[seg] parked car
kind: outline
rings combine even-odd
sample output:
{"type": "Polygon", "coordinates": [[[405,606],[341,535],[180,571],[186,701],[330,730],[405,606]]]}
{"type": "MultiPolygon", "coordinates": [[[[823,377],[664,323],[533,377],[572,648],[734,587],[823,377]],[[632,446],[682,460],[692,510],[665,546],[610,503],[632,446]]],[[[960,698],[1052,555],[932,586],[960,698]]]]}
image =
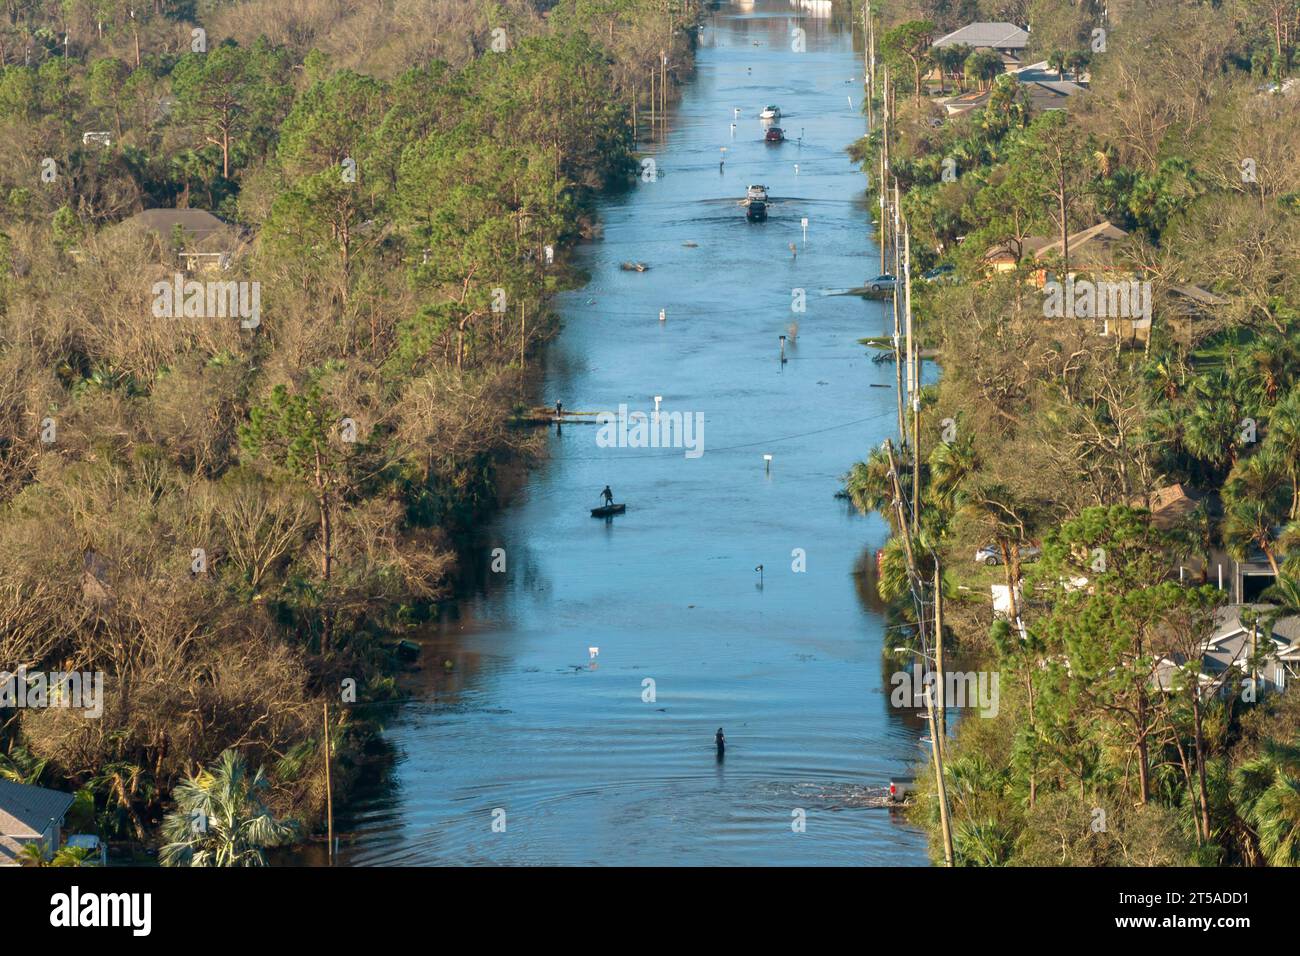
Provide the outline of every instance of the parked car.
{"type": "Polygon", "coordinates": [[[767,105],[760,113],[760,118],[766,120],[775,120],[779,118],[781,114],[780,106],[772,105],[767,105]]]}
{"type": "Polygon", "coordinates": [[[772,126],[766,131],[765,138],[765,142],[780,142],[784,141],[784,137],[783,130],[779,127],[772,126]]]}
{"type": "Polygon", "coordinates": [[[892,802],[904,802],[915,790],[915,779],[910,777],[895,777],[890,780],[889,787],[889,797],[892,802]]]}
{"type": "Polygon", "coordinates": [[[951,264],[943,264],[923,273],[922,277],[925,282],[940,282],[953,281],[955,278],[955,266],[951,264]]]}
{"type": "Polygon", "coordinates": [[[864,280],[864,287],[873,292],[890,291],[894,289],[895,285],[895,277],[891,274],[884,274],[864,280]]]}
{"type": "MultiPolygon", "coordinates": [[[[977,550],[975,557],[976,563],[988,566],[995,566],[1002,564],[1002,557],[1000,549],[995,545],[987,545],[977,550]]],[[[1031,545],[1019,548],[1021,562],[1028,562],[1037,559],[1041,554],[1041,547],[1031,545]]]]}

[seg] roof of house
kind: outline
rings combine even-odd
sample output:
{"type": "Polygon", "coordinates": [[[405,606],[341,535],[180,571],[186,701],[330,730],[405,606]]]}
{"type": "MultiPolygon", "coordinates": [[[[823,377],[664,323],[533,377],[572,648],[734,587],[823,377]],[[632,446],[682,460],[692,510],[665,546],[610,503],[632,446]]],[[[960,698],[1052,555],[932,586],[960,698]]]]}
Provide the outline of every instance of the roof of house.
{"type": "Polygon", "coordinates": [[[169,239],[178,226],[196,242],[200,242],[229,228],[228,224],[211,213],[200,209],[173,209],[157,208],[143,211],[125,220],[124,225],[130,224],[156,234],[163,239],[169,239]]]}
{"type": "Polygon", "coordinates": [[[72,794],[40,787],[0,780],[0,865],[15,862],[23,844],[42,836],[52,820],[61,821],[75,800],[72,794]]]}
{"type": "Polygon", "coordinates": [[[1029,35],[1027,31],[1013,24],[1005,22],[979,22],[969,24],[933,42],[934,47],[961,45],[967,45],[978,48],[1005,49],[1023,49],[1028,46],[1029,35]]]}
{"type": "MultiPolygon", "coordinates": [[[[1021,83],[1038,83],[1042,84],[1067,95],[1073,95],[1086,90],[1087,86],[1064,77],[1044,61],[1023,66],[1011,71],[1021,83]]],[[[1064,74],[1069,75],[1072,71],[1066,70],[1064,74]]]]}
{"type": "Polygon", "coordinates": [[[1200,287],[1195,285],[1177,285],[1168,287],[1167,291],[1174,306],[1184,312],[1201,312],[1229,304],[1230,300],[1200,287]]]}
{"type": "MultiPolygon", "coordinates": [[[[1222,645],[1237,637],[1248,633],[1247,627],[1241,623],[1242,611],[1251,610],[1262,615],[1277,610],[1275,605],[1263,603],[1254,604],[1228,604],[1217,609],[1215,617],[1215,630],[1208,640],[1211,645],[1222,645]]],[[[1293,646],[1300,640],[1300,615],[1291,615],[1278,618],[1273,624],[1271,633],[1275,642],[1283,649],[1293,646]]]]}
{"type": "MultiPolygon", "coordinates": [[[[1108,221],[1104,221],[1092,227],[1072,234],[1068,237],[1071,266],[1096,265],[1109,265],[1111,246],[1129,236],[1127,232],[1108,221]]],[[[1035,248],[1035,257],[1040,259],[1053,253],[1060,254],[1064,245],[1059,238],[1035,248]]],[[[1026,253],[1030,250],[1026,239],[1026,253]]]]}
{"type": "Polygon", "coordinates": [[[1046,82],[1040,81],[1021,82],[1027,94],[1031,111],[1037,112],[1053,109],[1065,109],[1070,97],[1084,89],[1072,83],[1062,83],[1055,81],[1046,82]],[[1074,86],[1074,90],[1065,89],[1074,86]]]}
{"type": "Polygon", "coordinates": [[[1193,495],[1179,482],[1156,489],[1133,502],[1134,506],[1145,508],[1151,512],[1153,524],[1163,530],[1167,530],[1196,508],[1199,499],[1193,495]]]}
{"type": "Polygon", "coordinates": [[[1021,257],[1036,253],[1041,249],[1052,243],[1051,238],[1038,236],[1026,236],[1020,240],[1018,253],[1015,240],[1011,238],[1004,240],[989,247],[986,251],[984,257],[986,261],[1003,261],[1018,262],[1021,257]]]}
{"type": "Polygon", "coordinates": [[[986,104],[992,96],[991,91],[971,91],[954,95],[942,101],[942,104],[950,115],[963,113],[986,104]]]}

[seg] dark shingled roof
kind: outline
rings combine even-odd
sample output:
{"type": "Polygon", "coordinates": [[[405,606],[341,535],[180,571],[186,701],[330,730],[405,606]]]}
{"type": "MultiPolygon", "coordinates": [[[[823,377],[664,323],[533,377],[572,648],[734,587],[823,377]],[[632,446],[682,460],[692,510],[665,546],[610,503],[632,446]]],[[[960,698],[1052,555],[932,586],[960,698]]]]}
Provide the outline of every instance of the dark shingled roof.
{"type": "Polygon", "coordinates": [[[48,827],[51,820],[61,821],[75,800],[72,794],[40,787],[0,780],[0,865],[14,864],[22,845],[40,837],[48,827]]]}
{"type": "Polygon", "coordinates": [[[227,228],[227,223],[207,211],[198,209],[169,209],[157,208],[143,211],[125,220],[123,224],[130,224],[155,233],[164,239],[169,239],[177,225],[197,242],[201,242],[205,239],[227,228]]]}

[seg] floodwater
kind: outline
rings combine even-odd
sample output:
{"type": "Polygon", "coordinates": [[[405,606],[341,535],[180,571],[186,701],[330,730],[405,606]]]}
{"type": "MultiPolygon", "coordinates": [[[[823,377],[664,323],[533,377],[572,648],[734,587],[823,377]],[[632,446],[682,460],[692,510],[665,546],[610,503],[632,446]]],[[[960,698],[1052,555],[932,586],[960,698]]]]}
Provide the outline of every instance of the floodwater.
{"type": "Polygon", "coordinates": [[[885,538],[883,521],[858,515],[835,494],[848,467],[894,431],[893,366],[872,364],[858,339],[891,328],[884,305],[826,291],[854,287],[879,271],[862,177],[843,150],[864,132],[861,61],[845,25],[817,16],[831,5],[759,0],[722,4],[705,23],[694,77],[658,143],[645,147],[659,177],[601,203],[604,237],[577,250],[592,281],[559,301],[566,327],[547,353],[543,400],[581,411],[639,411],[703,419],[702,455],[678,448],[601,447],[592,424],[552,429],[549,461],[529,475],[482,537],[485,564],[499,547],[506,561],[427,642],[406,703],[386,733],[397,759],[387,780],[359,797],[340,820],[343,864],[925,865],[924,837],[898,814],[864,805],[863,792],[910,768],[921,755],[922,721],[890,707],[883,618],[868,600],[859,570],[885,538]],[[766,183],[773,198],[768,221],[750,225],[738,203],[749,183],[766,183]],[[788,142],[767,145],[758,112],[768,103],[780,105],[788,142]],[[606,483],[628,511],[608,522],[588,516],[606,483]],[[715,756],[714,733],[725,729],[726,759],[715,756]],[[779,337],[799,325],[781,364],[779,337]],[[806,313],[792,312],[796,289],[806,290],[806,313]],[[806,32],[806,52],[792,49],[796,25],[806,32]],[[619,268],[630,259],[650,265],[643,274],[619,268]]]}

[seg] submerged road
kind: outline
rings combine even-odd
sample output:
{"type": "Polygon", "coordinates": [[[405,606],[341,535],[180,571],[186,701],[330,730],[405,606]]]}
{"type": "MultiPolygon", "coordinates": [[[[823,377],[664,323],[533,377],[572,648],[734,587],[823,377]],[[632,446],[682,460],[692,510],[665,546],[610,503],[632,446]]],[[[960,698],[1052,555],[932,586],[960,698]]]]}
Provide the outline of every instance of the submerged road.
{"type": "Polygon", "coordinates": [[[482,537],[483,549],[504,548],[506,564],[428,641],[406,705],[386,733],[398,757],[389,779],[362,795],[340,822],[344,864],[925,865],[924,837],[898,815],[865,805],[862,792],[909,768],[920,754],[921,721],[890,707],[882,622],[857,571],[883,541],[887,528],[835,498],[843,473],[894,430],[893,368],[872,365],[857,339],[890,330],[884,304],[824,293],[857,285],[879,270],[862,178],[843,150],[863,133],[861,61],[847,28],[787,0],[725,3],[705,23],[694,77],[658,143],[646,148],[659,177],[600,204],[603,237],[577,250],[592,282],[558,302],[566,327],[548,352],[543,399],[572,409],[653,412],[702,426],[688,448],[601,447],[596,426],[571,426],[550,438],[550,461],[532,473],[482,537]],[[737,201],[750,183],[766,183],[773,198],[768,222],[750,225],[737,201]],[[606,483],[629,510],[608,523],[587,515],[606,483]],[[779,104],[787,143],[766,144],[759,110],[779,104]],[[715,757],[714,733],[726,729],[726,759],[715,757]],[[794,27],[805,30],[806,51],[793,50],[794,27]],[[649,264],[644,274],[620,269],[629,259],[649,264]],[[791,336],[782,366],[778,336],[791,336]],[[807,312],[793,311],[801,289],[807,312]]]}

